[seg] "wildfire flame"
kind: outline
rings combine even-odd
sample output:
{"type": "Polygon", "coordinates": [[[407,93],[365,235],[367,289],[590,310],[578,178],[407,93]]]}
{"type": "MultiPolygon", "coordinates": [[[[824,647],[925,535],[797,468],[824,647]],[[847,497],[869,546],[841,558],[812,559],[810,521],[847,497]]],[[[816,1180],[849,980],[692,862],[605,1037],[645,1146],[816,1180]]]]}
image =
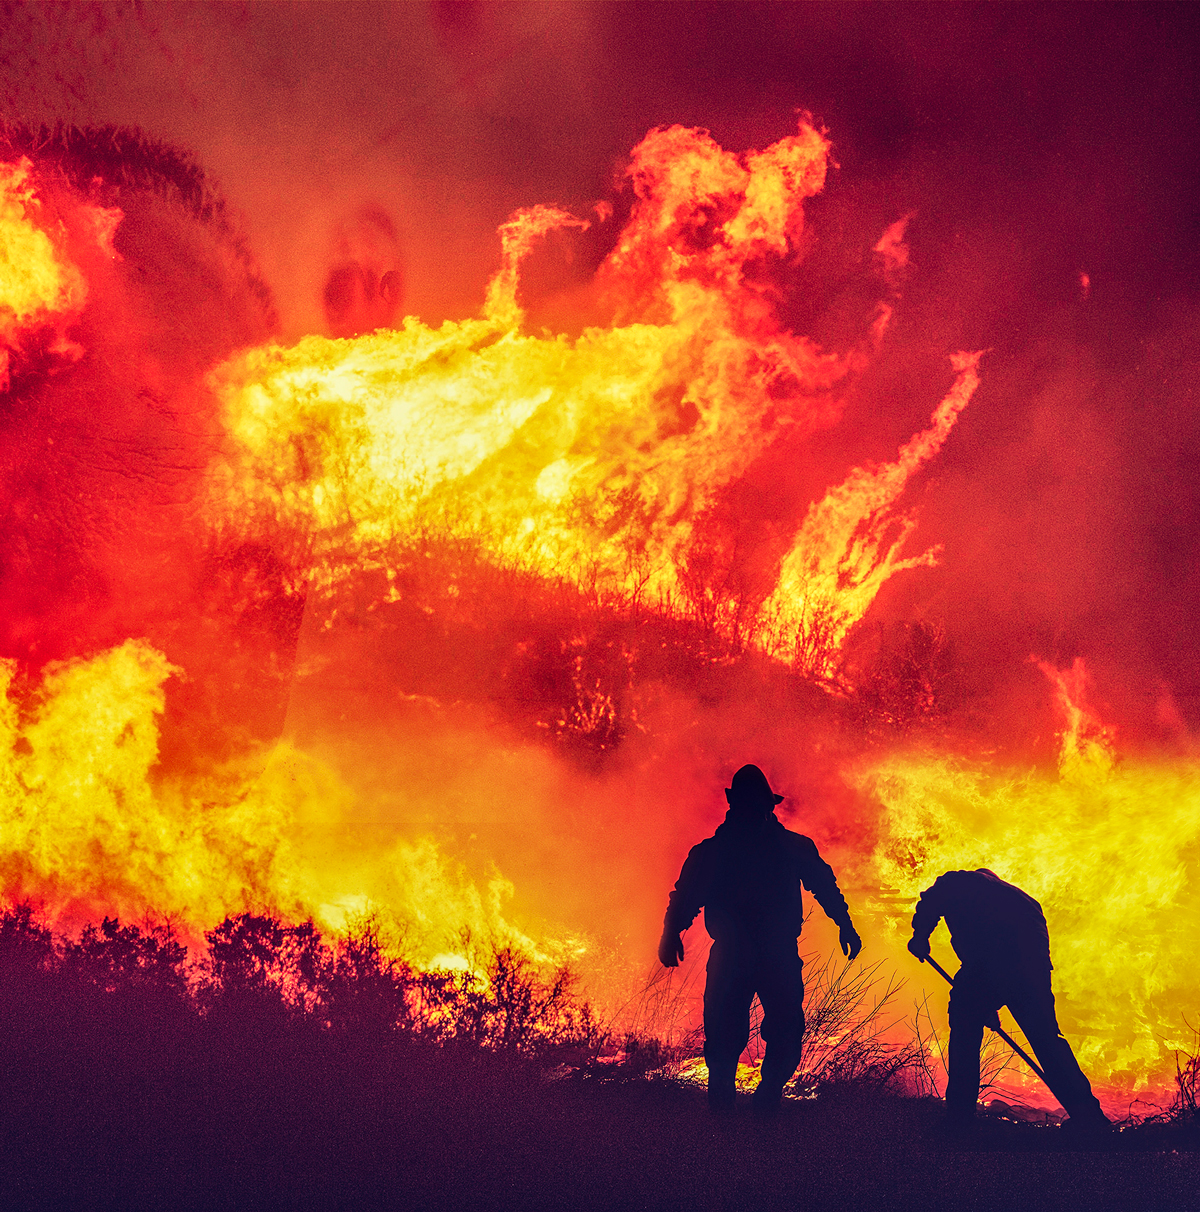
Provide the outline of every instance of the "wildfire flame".
{"type": "MultiPolygon", "coordinates": [[[[1187,1022],[1195,1007],[1192,925],[1200,912],[1200,890],[1192,874],[1200,838],[1200,771],[1193,762],[1116,761],[1111,734],[1086,707],[1086,667],[1078,660],[1066,671],[1038,662],[1052,686],[1063,721],[1057,777],[943,755],[897,754],[857,772],[856,785],[882,807],[879,842],[868,861],[871,882],[885,895],[874,903],[899,949],[907,939],[912,907],[921,891],[945,870],[990,867],[1040,901],[1049,924],[1059,1020],[1087,1073],[1111,1091],[1147,1090],[1164,1081],[1172,1051],[1188,1044],[1187,1022]]],[[[934,986],[930,991],[939,1002],[945,994],[934,986]]]]}
{"type": "MultiPolygon", "coordinates": [[[[836,388],[867,355],[866,346],[838,357],[783,329],[753,267],[762,257],[792,255],[803,231],[802,203],[824,183],[829,144],[807,123],[797,135],[738,160],[703,132],[677,127],[653,132],[633,151],[630,172],[637,200],[628,225],[597,276],[629,322],[586,330],[577,340],[524,334],[518,297],[520,260],[548,230],[588,224],[550,207],[522,211],[502,227],[502,268],[491,281],[482,318],[431,329],[411,317],[402,328],[350,341],[309,337],[293,347],[257,349],[219,372],[233,448],[214,485],[214,524],[291,529],[314,537],[319,561],[330,580],[387,560],[388,544],[408,530],[430,528],[472,536],[497,561],[599,588],[621,601],[639,597],[681,614],[710,608],[717,625],[794,661],[818,617],[829,633],[811,673],[829,674],[839,646],[889,576],[935,559],[935,553],[900,557],[914,520],[889,513],[913,472],[936,453],[978,384],[978,353],[955,356],[956,380],[928,430],[907,443],[895,464],[858,470],[809,511],[782,560],[776,587],[753,605],[714,602],[714,586],[689,584],[688,569],[718,495],[782,434],[811,431],[837,418],[836,388]]],[[[878,342],[891,314],[883,305],[871,324],[867,346],[878,342]]]]}
{"type": "MultiPolygon", "coordinates": [[[[202,779],[154,777],[165,682],[176,670],[144,642],[133,641],[96,657],[49,669],[35,713],[22,721],[11,698],[12,664],[0,666],[0,750],[6,757],[0,780],[0,873],[9,896],[36,895],[67,925],[112,912],[136,921],[148,916],[171,919],[191,939],[228,914],[258,907],[301,919],[313,915],[328,929],[340,930],[353,917],[380,910],[400,916],[415,954],[430,963],[461,930],[517,942],[537,956],[555,940],[534,941],[505,919],[504,907],[512,889],[498,873],[481,889],[426,839],[366,849],[338,836],[353,794],[326,764],[283,743],[274,749],[262,771],[256,763],[233,764],[202,779]]],[[[557,944],[556,955],[578,946],[566,938],[557,944]]]]}
{"type": "Polygon", "coordinates": [[[914,472],[939,451],[959,412],[967,405],[979,382],[977,367],[981,354],[958,354],[951,360],[957,375],[952,389],[933,415],[931,427],[908,442],[895,462],[878,468],[859,468],[809,510],[790,552],[782,560],[778,584],[766,607],[768,618],[773,614],[781,633],[780,653],[785,659],[802,660],[807,673],[828,678],[833,675],[837,656],[851,628],[863,617],[882,585],[899,571],[936,563],[939,551],[931,549],[918,556],[899,556],[916,523],[913,513],[893,517],[891,510],[914,472]],[[821,643],[805,646],[816,635],[821,643]]]}
{"type": "Polygon", "coordinates": [[[58,242],[37,222],[43,210],[32,180],[33,164],[26,158],[14,164],[0,164],[0,391],[8,387],[10,357],[19,342],[19,333],[39,323],[53,323],[65,313],[76,313],[86,297],[85,279],[59,249],[64,240],[60,231],[58,242]]]}
{"type": "MultiPolygon", "coordinates": [[[[479,317],[431,327],[410,316],[399,328],[339,341],[318,336],[245,350],[209,376],[225,417],[219,453],[206,468],[198,526],[209,540],[287,550],[292,591],[319,595],[378,573],[380,603],[400,598],[395,552],[417,534],[465,541],[486,564],[517,569],[544,584],[584,587],[601,603],[649,602],[662,618],[696,621],[835,690],[842,647],[892,575],[938,561],[938,548],[907,555],[916,515],[901,500],[914,474],[936,456],[979,384],[979,352],[952,355],[953,381],[926,428],[886,464],[857,467],[774,539],[752,538],[767,570],[734,595],[705,564],[705,550],[724,541],[719,523],[724,497],[767,451],[837,422],[848,385],[884,339],[892,304],[881,301],[847,351],[828,350],[785,327],[770,269],[800,258],[807,238],[803,203],[823,188],[829,159],[827,138],[807,121],[794,136],[738,157],[703,132],[677,126],[651,132],[629,158],[634,206],[593,284],[613,320],[572,337],[525,331],[521,263],[545,234],[588,224],[556,207],[532,207],[501,226],[501,261],[479,317]]],[[[138,634],[118,646],[48,666],[30,678],[11,661],[0,667],[0,873],[7,894],[36,896],[68,923],[107,913],[171,915],[195,936],[227,913],[264,907],[337,927],[372,907],[413,925],[425,963],[464,963],[447,942],[463,927],[559,955],[583,945],[570,935],[527,937],[505,914],[511,887],[499,874],[471,879],[430,841],[355,832],[356,794],[333,764],[289,742],[180,773],[159,765],[159,722],[169,698],[192,674],[138,634]]],[[[1085,707],[1086,674],[1081,663],[1064,672],[1043,664],[1066,718],[1058,778],[937,751],[864,758],[843,772],[847,786],[874,812],[873,845],[852,838],[836,856],[870,902],[897,962],[913,900],[944,869],[988,865],[1041,900],[1051,925],[1062,1021],[1092,1075],[1125,1088],[1161,1077],[1195,992],[1186,929],[1199,907],[1193,879],[1200,781],[1190,763],[1115,761],[1113,737],[1085,707]]],[[[11,350],[48,321],[63,335],[87,289],[39,199],[31,164],[0,167],[0,349],[11,350]]],[[[880,236],[881,289],[909,262],[902,218],[880,236]]],[[[91,245],[110,257],[118,212],[91,208],[91,245]]]]}

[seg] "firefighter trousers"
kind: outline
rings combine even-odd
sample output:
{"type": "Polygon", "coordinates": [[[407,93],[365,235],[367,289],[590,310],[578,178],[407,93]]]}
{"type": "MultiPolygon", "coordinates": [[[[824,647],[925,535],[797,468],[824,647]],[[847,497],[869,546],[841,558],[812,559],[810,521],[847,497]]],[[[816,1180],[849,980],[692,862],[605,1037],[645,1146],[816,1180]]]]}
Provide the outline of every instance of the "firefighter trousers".
{"type": "Polygon", "coordinates": [[[949,1012],[950,1032],[946,1097],[947,1113],[957,1118],[974,1116],[980,1086],[980,1052],[984,1029],[1001,1006],[1007,1006],[1029,1043],[1046,1077],[1046,1083],[1071,1118],[1092,1123],[1104,1117],[1099,1104],[1057,1022],[1049,969],[1043,973],[994,973],[964,965],[956,976],[950,996],[949,1012]]]}
{"type": "Polygon", "coordinates": [[[704,1002],[705,1058],[708,1067],[710,1102],[733,1104],[737,1063],[750,1038],[750,1007],[756,994],[763,1010],[760,1033],[766,1047],[761,1068],[760,1089],[777,1094],[792,1076],[800,1060],[805,1026],[803,1007],[803,965],[795,940],[735,942],[715,940],[709,954],[704,1002]]]}

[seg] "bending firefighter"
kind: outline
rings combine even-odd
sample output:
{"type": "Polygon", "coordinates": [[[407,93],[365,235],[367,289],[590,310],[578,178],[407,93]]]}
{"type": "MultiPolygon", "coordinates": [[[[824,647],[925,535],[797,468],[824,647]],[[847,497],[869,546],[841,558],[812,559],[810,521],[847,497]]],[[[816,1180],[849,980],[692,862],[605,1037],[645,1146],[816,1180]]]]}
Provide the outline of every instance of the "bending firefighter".
{"type": "Polygon", "coordinates": [[[730,808],[714,835],[691,849],[669,900],[658,957],[665,966],[674,968],[685,954],[681,937],[703,906],[707,931],[712,938],[704,997],[705,1058],[709,1071],[708,1100],[714,1111],[733,1110],[737,1062],[749,1039],[749,1011],[756,993],[762,1006],[761,1036],[767,1045],[754,1098],[756,1111],[769,1112],[778,1109],[784,1088],[800,1062],[804,1028],[802,963],[796,946],[803,922],[802,886],[808,889],[840,929],[841,947],[852,961],[862,947],[832,869],[821,858],[813,840],[785,829],[773,813],[780,801],[758,766],[748,765],[738,770],[725,794],[730,808]]]}
{"type": "Polygon", "coordinates": [[[1051,964],[1047,924],[1038,901],[986,869],[946,872],[921,895],[913,919],[909,951],[923,961],[930,957],[929,936],[944,917],[950,930],[952,946],[962,962],[950,993],[948,1079],[945,1097],[947,1120],[953,1126],[969,1124],[975,1117],[980,1082],[980,1055],[984,1026],[999,1026],[997,1011],[1007,1006],[1031,1045],[1051,1090],[1077,1128],[1107,1129],[1110,1125],[1057,1022],[1051,983],[1051,964]]]}

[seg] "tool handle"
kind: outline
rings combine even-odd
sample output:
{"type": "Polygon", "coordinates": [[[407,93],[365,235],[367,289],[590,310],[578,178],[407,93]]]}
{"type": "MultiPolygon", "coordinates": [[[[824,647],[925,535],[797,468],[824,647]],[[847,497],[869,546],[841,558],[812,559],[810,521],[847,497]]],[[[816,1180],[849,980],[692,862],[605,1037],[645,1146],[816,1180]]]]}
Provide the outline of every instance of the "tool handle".
{"type": "Polygon", "coordinates": [[[999,1025],[991,1028],[1008,1044],[1016,1054],[1020,1056],[1038,1077],[1049,1087],[1044,1071],[1030,1055],[1014,1041],[1012,1037],[999,1025]]]}
{"type": "Polygon", "coordinates": [[[954,983],[953,979],[930,955],[920,962],[928,963],[935,971],[937,971],[952,987],[954,983]]]}
{"type": "MultiPolygon", "coordinates": [[[[997,1020],[997,1025],[990,1028],[1004,1040],[1017,1055],[1021,1057],[1037,1076],[1048,1085],[1044,1071],[1030,1055],[1014,1041],[1012,1037],[999,1025],[997,1020]]],[[[953,987],[955,980],[929,955],[920,962],[928,963],[936,971],[953,987]]]]}

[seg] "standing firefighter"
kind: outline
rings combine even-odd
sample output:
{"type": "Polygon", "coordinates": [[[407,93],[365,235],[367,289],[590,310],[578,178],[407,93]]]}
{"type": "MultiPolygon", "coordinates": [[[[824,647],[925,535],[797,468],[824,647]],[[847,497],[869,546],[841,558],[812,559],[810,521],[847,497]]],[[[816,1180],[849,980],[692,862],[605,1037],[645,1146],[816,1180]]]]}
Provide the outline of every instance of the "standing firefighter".
{"type": "Polygon", "coordinates": [[[950,930],[952,946],[963,964],[953,981],[949,1004],[950,1029],[946,1105],[947,1122],[952,1126],[966,1126],[974,1119],[980,1084],[980,1052],[984,1026],[999,1027],[997,1011],[1007,1005],[1028,1040],[1044,1072],[1046,1083],[1078,1129],[1102,1130],[1110,1126],[1058,1025],[1051,986],[1051,964],[1047,924],[1038,902],[988,869],[946,872],[921,895],[912,922],[913,936],[907,947],[922,962],[930,957],[929,937],[943,916],[950,930]]]}
{"type": "Polygon", "coordinates": [[[761,1035],[767,1046],[754,1099],[756,1111],[770,1112],[779,1108],[783,1088],[800,1062],[804,1029],[802,964],[796,945],[803,924],[802,885],[814,895],[828,916],[839,925],[842,950],[853,961],[862,947],[832,869],[822,860],[812,840],[787,830],[773,814],[780,801],[758,766],[747,765],[738,770],[725,793],[730,809],[713,836],[692,847],[669,899],[658,955],[665,966],[674,968],[685,955],[681,936],[704,906],[706,929],[714,940],[708,961],[704,1003],[705,1057],[709,1073],[708,1100],[714,1111],[731,1111],[734,1105],[737,1061],[749,1040],[749,1010],[757,993],[762,1007],[761,1035]]]}

